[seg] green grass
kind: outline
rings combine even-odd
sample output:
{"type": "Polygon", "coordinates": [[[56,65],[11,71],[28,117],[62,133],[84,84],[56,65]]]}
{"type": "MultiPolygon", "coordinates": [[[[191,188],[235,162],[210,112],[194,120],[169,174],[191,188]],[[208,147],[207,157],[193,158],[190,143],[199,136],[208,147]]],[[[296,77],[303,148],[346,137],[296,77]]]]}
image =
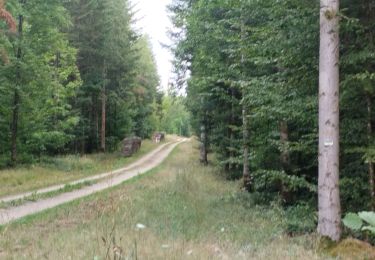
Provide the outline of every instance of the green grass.
{"type": "Polygon", "coordinates": [[[269,206],[258,206],[254,204],[252,196],[239,190],[239,182],[229,182],[220,177],[218,170],[212,166],[203,167],[197,163],[197,152],[191,143],[185,143],[176,148],[172,154],[162,165],[143,176],[125,183],[117,187],[33,216],[28,217],[0,229],[0,259],[121,259],[158,259],[322,259],[317,250],[317,238],[313,235],[290,237],[285,233],[287,225],[284,211],[276,204],[269,206]],[[147,228],[137,229],[136,224],[143,224],[147,228]]]}
{"type": "Polygon", "coordinates": [[[120,153],[96,154],[81,156],[77,155],[73,155],[54,157],[47,157],[42,159],[40,163],[32,165],[26,167],[24,166],[14,169],[9,169],[0,171],[0,197],[34,190],[56,184],[65,183],[97,174],[116,169],[121,168],[133,162],[150,151],[156,148],[160,144],[156,144],[149,140],[144,140],[139,152],[133,156],[128,158],[123,157],[120,153]]]}

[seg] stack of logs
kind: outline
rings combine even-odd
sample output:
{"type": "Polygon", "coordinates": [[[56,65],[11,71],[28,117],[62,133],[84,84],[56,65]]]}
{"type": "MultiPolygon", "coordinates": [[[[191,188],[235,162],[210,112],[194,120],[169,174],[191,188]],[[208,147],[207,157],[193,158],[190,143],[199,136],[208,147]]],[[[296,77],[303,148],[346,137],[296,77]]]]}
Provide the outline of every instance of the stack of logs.
{"type": "Polygon", "coordinates": [[[159,143],[165,140],[165,134],[163,133],[157,132],[159,133],[155,133],[153,136],[153,140],[155,143],[159,143]]]}
{"type": "Polygon", "coordinates": [[[137,137],[128,137],[130,138],[125,138],[122,143],[122,154],[126,157],[132,156],[135,153],[140,149],[142,141],[141,138],[137,137]]]}

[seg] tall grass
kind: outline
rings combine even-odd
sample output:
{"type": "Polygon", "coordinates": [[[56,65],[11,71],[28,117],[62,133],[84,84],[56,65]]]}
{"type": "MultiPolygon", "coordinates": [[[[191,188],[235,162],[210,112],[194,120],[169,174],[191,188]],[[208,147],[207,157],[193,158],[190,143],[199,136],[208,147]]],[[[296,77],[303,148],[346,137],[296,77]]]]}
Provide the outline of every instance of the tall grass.
{"type": "Polygon", "coordinates": [[[286,224],[283,211],[277,204],[269,206],[255,206],[251,195],[240,191],[238,182],[229,182],[222,179],[217,169],[211,166],[203,167],[196,162],[197,152],[189,142],[179,146],[165,163],[145,176],[129,182],[121,186],[40,214],[3,228],[0,232],[0,258],[9,259],[185,259],[321,259],[316,250],[316,238],[312,236],[289,237],[285,233],[286,224]]]}

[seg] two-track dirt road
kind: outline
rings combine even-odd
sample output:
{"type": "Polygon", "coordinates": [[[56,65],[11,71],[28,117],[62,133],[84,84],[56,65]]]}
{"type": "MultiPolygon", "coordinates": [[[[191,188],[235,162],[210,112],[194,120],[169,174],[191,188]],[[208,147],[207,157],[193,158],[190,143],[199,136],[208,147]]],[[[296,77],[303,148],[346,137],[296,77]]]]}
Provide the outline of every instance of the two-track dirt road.
{"type": "MultiPolygon", "coordinates": [[[[42,211],[92,194],[120,184],[132,178],[147,172],[159,165],[164,161],[176,146],[183,142],[187,141],[187,139],[181,139],[180,141],[165,144],[146,155],[127,167],[111,172],[79,180],[69,184],[77,184],[87,181],[100,180],[95,184],[91,185],[78,190],[60,194],[56,196],[49,198],[27,203],[20,206],[4,209],[0,209],[0,225],[4,225],[26,216],[37,213],[42,211]]],[[[39,194],[58,190],[64,187],[64,185],[56,185],[47,188],[32,192],[17,195],[4,198],[0,198],[0,201],[7,202],[25,197],[35,193],[39,194]]]]}

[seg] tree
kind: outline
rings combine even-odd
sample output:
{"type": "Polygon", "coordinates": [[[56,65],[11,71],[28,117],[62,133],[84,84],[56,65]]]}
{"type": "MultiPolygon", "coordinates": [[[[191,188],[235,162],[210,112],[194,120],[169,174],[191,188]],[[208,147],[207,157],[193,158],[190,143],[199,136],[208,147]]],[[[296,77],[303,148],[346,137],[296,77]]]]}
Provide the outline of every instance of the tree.
{"type": "Polygon", "coordinates": [[[0,124],[2,144],[1,159],[1,166],[28,162],[44,153],[54,153],[61,152],[72,139],[71,131],[77,122],[75,113],[69,103],[80,83],[80,78],[76,66],[75,49],[70,46],[64,32],[69,26],[70,17],[60,1],[51,0],[47,3],[40,0],[31,2],[25,1],[8,0],[6,6],[9,13],[18,18],[17,34],[7,33],[0,35],[0,48],[7,58],[0,66],[1,94],[0,124]],[[5,155],[10,159],[4,160],[5,155]]]}
{"type": "Polygon", "coordinates": [[[341,215],[339,188],[339,90],[339,0],[321,0],[320,21],[320,51],[319,74],[319,174],[318,192],[319,202],[319,214],[318,231],[320,235],[328,237],[336,241],[340,239],[341,233],[340,223],[341,215]]]}
{"type": "MultiPolygon", "coordinates": [[[[16,54],[17,63],[16,74],[16,84],[14,89],[12,118],[11,135],[11,166],[15,166],[17,162],[17,143],[18,133],[19,115],[20,97],[20,93],[21,83],[20,81],[22,76],[20,67],[23,54],[22,45],[23,32],[24,20],[24,15],[19,13],[18,18],[18,44],[16,54]]],[[[20,4],[23,5],[25,4],[25,0],[20,0],[20,4]]]]}
{"type": "Polygon", "coordinates": [[[83,151],[90,152],[109,150],[115,149],[118,142],[133,132],[135,127],[134,116],[136,112],[135,96],[132,90],[136,84],[137,70],[137,50],[135,46],[137,36],[131,27],[131,21],[132,17],[128,1],[112,0],[101,1],[97,0],[80,0],[67,2],[66,6],[70,10],[73,20],[73,26],[70,31],[70,38],[72,43],[78,50],[78,65],[83,82],[77,98],[76,106],[80,111],[80,122],[76,130],[77,142],[83,151]]]}

